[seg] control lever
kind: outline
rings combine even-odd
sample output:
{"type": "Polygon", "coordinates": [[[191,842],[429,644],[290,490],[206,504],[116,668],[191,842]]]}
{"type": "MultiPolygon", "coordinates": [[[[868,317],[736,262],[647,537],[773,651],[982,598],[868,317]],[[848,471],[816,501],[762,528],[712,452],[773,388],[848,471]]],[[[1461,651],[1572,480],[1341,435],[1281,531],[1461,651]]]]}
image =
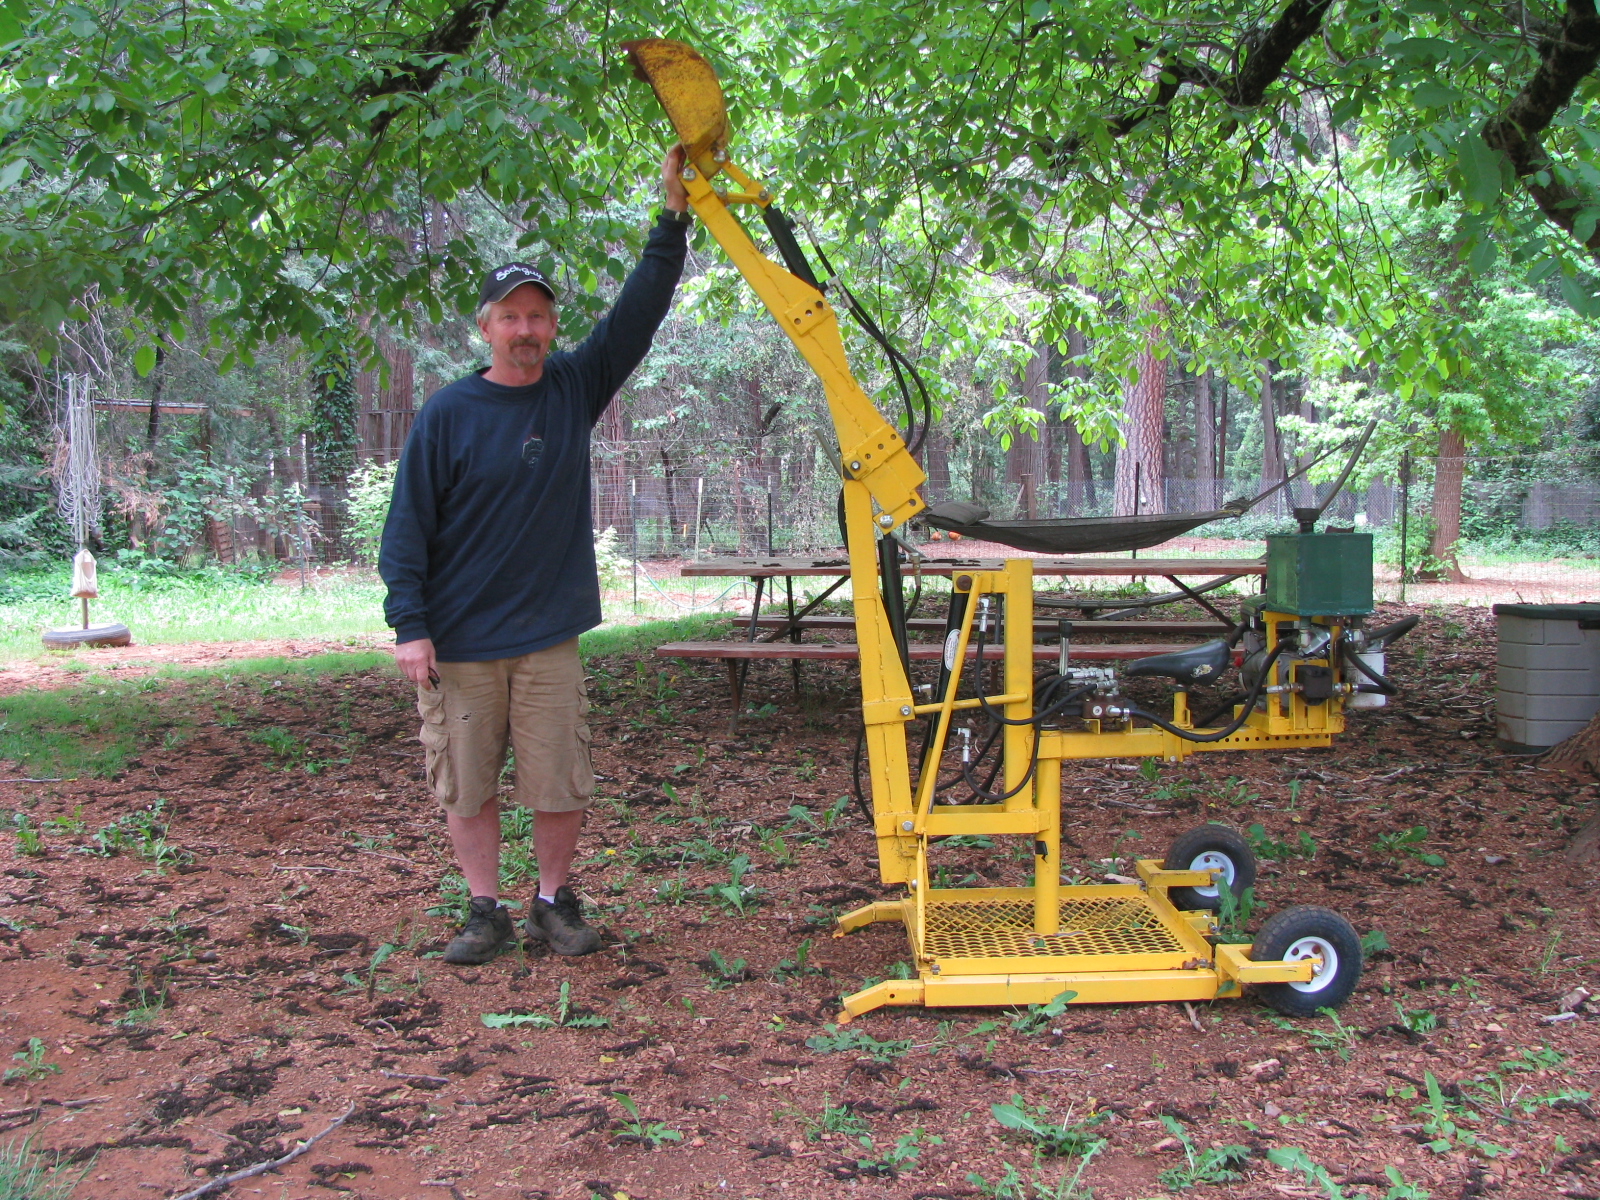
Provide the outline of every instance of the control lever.
{"type": "Polygon", "coordinates": [[[1073,624],[1071,620],[1063,618],[1058,621],[1058,628],[1060,639],[1059,662],[1058,673],[1062,676],[1066,676],[1068,672],[1070,655],[1070,640],[1073,624]]]}

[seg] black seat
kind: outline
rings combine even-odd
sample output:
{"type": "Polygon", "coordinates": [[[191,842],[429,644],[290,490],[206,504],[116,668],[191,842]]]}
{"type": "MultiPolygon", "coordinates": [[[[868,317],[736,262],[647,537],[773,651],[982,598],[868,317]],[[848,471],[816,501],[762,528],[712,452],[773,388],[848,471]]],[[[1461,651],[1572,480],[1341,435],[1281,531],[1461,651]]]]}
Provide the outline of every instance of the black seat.
{"type": "Polygon", "coordinates": [[[1136,660],[1123,670],[1126,677],[1168,677],[1182,685],[1212,684],[1217,682],[1230,663],[1231,648],[1225,639],[1214,639],[1180,652],[1158,655],[1136,660]]]}

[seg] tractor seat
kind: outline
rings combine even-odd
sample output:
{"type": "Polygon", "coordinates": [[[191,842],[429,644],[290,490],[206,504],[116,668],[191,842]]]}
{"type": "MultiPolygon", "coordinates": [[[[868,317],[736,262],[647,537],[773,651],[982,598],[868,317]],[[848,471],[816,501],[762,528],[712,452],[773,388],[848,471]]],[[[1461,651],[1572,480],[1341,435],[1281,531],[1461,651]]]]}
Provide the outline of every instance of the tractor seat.
{"type": "Polygon", "coordinates": [[[1225,639],[1214,639],[1183,651],[1142,658],[1128,665],[1121,673],[1127,677],[1169,677],[1180,685],[1215,684],[1230,664],[1231,648],[1225,639]]]}

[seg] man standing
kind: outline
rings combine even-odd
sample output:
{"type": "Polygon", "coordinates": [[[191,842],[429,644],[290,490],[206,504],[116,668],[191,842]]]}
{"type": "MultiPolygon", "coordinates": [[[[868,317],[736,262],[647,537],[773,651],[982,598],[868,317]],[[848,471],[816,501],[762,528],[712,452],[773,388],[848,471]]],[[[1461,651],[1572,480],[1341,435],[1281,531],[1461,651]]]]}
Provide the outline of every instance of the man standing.
{"type": "Polygon", "coordinates": [[[491,365],[435,392],[418,414],[401,458],[378,561],[387,588],[386,619],[396,630],[396,664],[417,687],[428,782],[444,811],[453,847],[471,894],[469,919],[444,953],[446,963],[476,964],[490,960],[513,935],[512,916],[499,902],[500,824],[497,791],[508,739],[516,761],[515,803],[532,808],[539,879],[523,931],[566,956],[590,953],[601,945],[566,880],[594,788],[586,696],[576,637],[602,621],[590,511],[590,431],[608,403],[645,355],[671,301],[686,254],[687,193],[679,177],[684,152],[675,146],[662,163],[666,205],[610,314],[571,352],[550,353],[557,326],[556,291],[536,267],[515,261],[488,273],[482,283],[476,322],[491,351],[491,365]]]}

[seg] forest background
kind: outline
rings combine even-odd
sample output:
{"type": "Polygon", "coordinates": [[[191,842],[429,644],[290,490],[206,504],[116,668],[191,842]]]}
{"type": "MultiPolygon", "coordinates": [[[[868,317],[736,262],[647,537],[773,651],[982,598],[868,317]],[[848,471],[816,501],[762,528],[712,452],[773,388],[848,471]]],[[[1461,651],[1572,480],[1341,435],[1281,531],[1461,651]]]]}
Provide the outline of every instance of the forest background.
{"type": "MultiPolygon", "coordinates": [[[[1345,515],[1387,523],[1402,462],[1411,467],[1423,573],[1452,576],[1464,545],[1535,554],[1600,554],[1600,303],[1594,5],[1405,2],[925,3],[523,5],[513,0],[364,4],[300,0],[219,5],[0,2],[0,561],[12,592],[54,586],[72,541],[55,507],[65,378],[88,377],[97,403],[103,504],[90,547],[130,576],[153,578],[217,564],[260,574],[298,556],[369,559],[386,483],[415,411],[436,388],[482,362],[470,312],[477,273],[510,257],[530,257],[560,282],[564,342],[573,344],[614,296],[659,202],[654,173],[669,127],[618,49],[628,37],[681,37],[713,61],[730,101],[737,159],[779,185],[781,202],[856,298],[919,367],[936,413],[923,454],[931,499],[975,499],[1007,517],[1208,508],[1276,481],[1377,418],[1379,430],[1345,515]],[[1587,495],[1571,519],[1529,518],[1530,496],[1587,495]]],[[[596,519],[639,553],[817,548],[830,543],[835,448],[819,387],[710,241],[697,232],[680,298],[651,355],[597,428],[596,519]]],[[[870,394],[907,424],[889,364],[852,328],[852,357],[870,394]]],[[[1255,535],[1285,519],[1281,502],[1229,529],[1255,535]]]]}

